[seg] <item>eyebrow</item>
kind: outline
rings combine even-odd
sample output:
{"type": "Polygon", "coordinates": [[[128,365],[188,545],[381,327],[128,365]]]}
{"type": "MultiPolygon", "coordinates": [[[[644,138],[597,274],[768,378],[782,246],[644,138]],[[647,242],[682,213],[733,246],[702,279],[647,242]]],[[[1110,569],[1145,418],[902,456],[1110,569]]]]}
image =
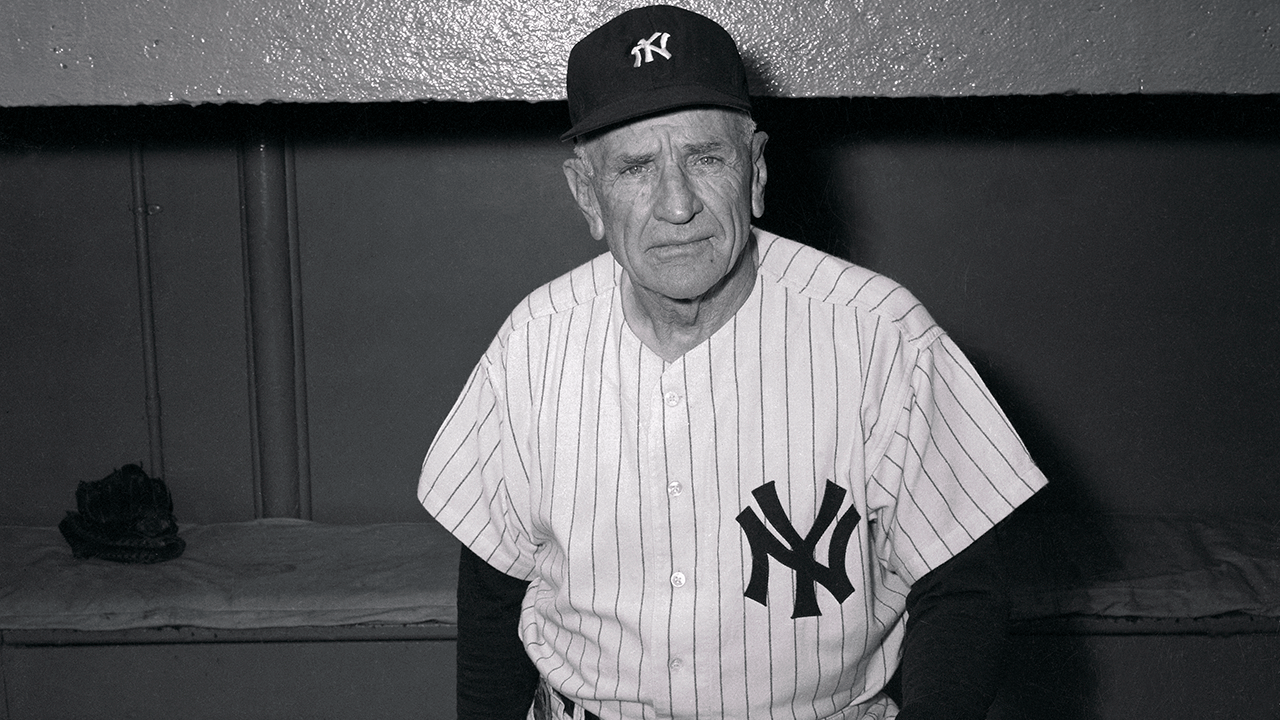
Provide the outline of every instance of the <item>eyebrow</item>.
{"type": "MultiPolygon", "coordinates": [[[[728,146],[725,142],[718,140],[710,140],[683,146],[681,149],[685,155],[698,155],[710,152],[722,151],[728,146]]],[[[654,160],[656,153],[639,153],[637,154],[626,154],[617,156],[614,161],[616,165],[624,167],[647,164],[654,160]]]]}
{"type": "Polygon", "coordinates": [[[629,167],[635,165],[642,165],[647,164],[653,161],[655,154],[651,153],[641,153],[643,154],[625,155],[616,156],[612,164],[619,166],[629,167]]]}
{"type": "Polygon", "coordinates": [[[727,145],[723,141],[717,140],[711,140],[705,142],[692,144],[684,147],[685,153],[694,155],[723,150],[727,145]]]}

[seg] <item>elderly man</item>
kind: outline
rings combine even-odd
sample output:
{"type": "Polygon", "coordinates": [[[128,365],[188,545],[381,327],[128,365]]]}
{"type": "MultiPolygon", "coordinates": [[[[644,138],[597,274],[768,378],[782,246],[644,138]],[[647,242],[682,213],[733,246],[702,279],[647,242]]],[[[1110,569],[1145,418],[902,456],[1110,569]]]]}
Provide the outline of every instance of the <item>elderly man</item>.
{"type": "Polygon", "coordinates": [[[969,363],[908,291],[885,277],[751,226],[764,207],[766,135],[754,128],[743,65],[732,38],[710,19],[675,7],[629,10],[581,40],[569,58],[568,91],[576,156],[563,163],[568,185],[593,234],[610,251],[535,291],[513,311],[479,363],[425,458],[419,486],[420,502],[464,543],[459,594],[459,708],[461,717],[648,718],[981,718],[995,693],[1003,629],[1000,596],[980,538],[1045,482],[969,363]],[[902,710],[884,689],[902,662],[902,710]]]}

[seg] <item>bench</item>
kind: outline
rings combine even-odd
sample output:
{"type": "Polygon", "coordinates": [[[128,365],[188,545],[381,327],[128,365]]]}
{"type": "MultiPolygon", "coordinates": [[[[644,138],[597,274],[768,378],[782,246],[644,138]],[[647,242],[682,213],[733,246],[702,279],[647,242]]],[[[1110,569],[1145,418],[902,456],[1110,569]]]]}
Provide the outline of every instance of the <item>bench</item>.
{"type": "MultiPolygon", "coordinates": [[[[75,560],[55,528],[0,527],[0,653],[8,718],[404,717],[453,719],[457,542],[434,522],[343,526],[282,519],[182,527],[188,549],[179,559],[153,565],[124,565],[98,560],[75,560]]],[[[1016,659],[993,719],[1150,717],[1154,702],[1169,704],[1175,717],[1186,693],[1217,692],[1241,704],[1221,717],[1274,719],[1280,701],[1274,688],[1280,654],[1280,536],[1274,522],[1159,516],[1034,515],[1004,529],[1001,544],[1011,581],[1016,659]],[[1230,688],[1156,687],[1157,701],[1134,689],[1160,681],[1159,664],[1185,664],[1169,677],[1207,677],[1230,688]]]]}
{"type": "Polygon", "coordinates": [[[151,565],[126,565],[95,559],[75,560],[56,528],[0,526],[0,659],[5,697],[0,716],[11,718],[395,717],[454,718],[453,657],[458,543],[434,522],[363,525],[329,525],[291,519],[182,526],[187,551],[178,559],[151,565]]]}

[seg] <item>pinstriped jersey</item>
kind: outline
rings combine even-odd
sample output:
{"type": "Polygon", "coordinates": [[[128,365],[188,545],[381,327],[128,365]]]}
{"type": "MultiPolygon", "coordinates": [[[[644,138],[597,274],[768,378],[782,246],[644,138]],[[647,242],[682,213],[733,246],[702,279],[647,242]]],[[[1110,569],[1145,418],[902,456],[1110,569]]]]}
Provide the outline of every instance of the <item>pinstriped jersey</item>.
{"type": "Polygon", "coordinates": [[[970,364],[909,291],[887,278],[792,241],[755,229],[756,283],[736,316],[701,344],[669,364],[642,344],[623,319],[619,266],[608,253],[533,292],[513,311],[472,374],[424,459],[418,497],[435,518],[498,570],[531,582],[522,607],[520,637],[546,683],[577,707],[603,718],[890,718],[897,712],[881,690],[897,666],[903,634],[905,597],[913,581],[951,557],[1038,490],[1046,481],[970,364]]]}

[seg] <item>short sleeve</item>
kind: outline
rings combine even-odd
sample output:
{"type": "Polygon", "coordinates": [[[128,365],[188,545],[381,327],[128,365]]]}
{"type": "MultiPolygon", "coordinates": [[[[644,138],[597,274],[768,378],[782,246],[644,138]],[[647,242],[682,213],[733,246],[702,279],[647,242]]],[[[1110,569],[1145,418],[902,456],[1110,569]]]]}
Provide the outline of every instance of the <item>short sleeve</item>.
{"type": "Polygon", "coordinates": [[[492,566],[508,575],[528,580],[532,574],[534,547],[521,509],[528,508],[528,479],[521,469],[509,431],[507,410],[499,391],[501,374],[495,372],[487,354],[473,371],[456,403],[439,430],[424,460],[418,486],[418,499],[429,513],[463,543],[492,566]]]}
{"type": "Polygon", "coordinates": [[[879,522],[885,547],[881,556],[891,570],[914,582],[969,545],[1047,483],[1012,426],[968,360],[946,334],[940,334],[918,353],[900,353],[908,384],[897,408],[885,408],[884,418],[895,418],[882,455],[868,459],[874,468],[868,486],[868,501],[879,522]]]}

